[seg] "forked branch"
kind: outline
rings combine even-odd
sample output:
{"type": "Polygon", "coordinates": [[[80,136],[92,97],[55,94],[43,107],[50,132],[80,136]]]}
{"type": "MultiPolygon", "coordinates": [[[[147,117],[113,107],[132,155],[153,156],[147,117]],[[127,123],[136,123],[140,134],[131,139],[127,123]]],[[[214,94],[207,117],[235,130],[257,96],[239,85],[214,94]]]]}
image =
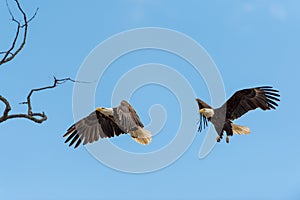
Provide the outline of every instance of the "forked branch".
{"type": "Polygon", "coordinates": [[[23,19],[20,21],[16,19],[15,18],[12,11],[9,6],[7,0],[6,0],[6,4],[10,15],[11,16],[11,20],[17,24],[16,32],[13,40],[10,47],[5,51],[0,52],[0,55],[2,55],[2,58],[0,58],[0,66],[5,63],[6,63],[10,61],[22,50],[25,45],[27,37],[28,27],[30,21],[34,19],[38,11],[38,7],[36,10],[34,14],[29,20],[26,14],[22,8],[18,0],[14,0],[17,6],[18,10],[21,14],[23,19]],[[19,39],[22,40],[20,44],[19,45],[17,44],[19,39]],[[23,34],[21,33],[23,28],[23,34]]]}
{"type": "Polygon", "coordinates": [[[77,81],[70,78],[58,79],[55,77],[54,76],[54,81],[52,85],[47,86],[39,88],[33,89],[30,91],[27,97],[27,101],[26,102],[22,102],[19,104],[26,104],[27,106],[27,113],[15,114],[9,114],[10,110],[11,112],[11,107],[9,102],[7,99],[0,95],[0,101],[2,101],[4,103],[5,107],[2,115],[0,118],[0,123],[1,123],[9,119],[18,118],[25,118],[37,123],[41,123],[47,120],[47,117],[45,113],[44,112],[36,113],[32,112],[31,95],[35,92],[51,89],[55,88],[56,87],[60,84],[62,84],[68,81],[73,82],[79,82],[81,81],[77,81]]]}

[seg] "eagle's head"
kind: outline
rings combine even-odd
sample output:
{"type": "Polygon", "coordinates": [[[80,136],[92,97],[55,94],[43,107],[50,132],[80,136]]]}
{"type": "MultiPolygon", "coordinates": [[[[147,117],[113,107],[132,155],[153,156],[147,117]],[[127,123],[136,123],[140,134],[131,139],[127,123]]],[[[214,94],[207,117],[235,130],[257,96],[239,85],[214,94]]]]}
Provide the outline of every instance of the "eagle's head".
{"type": "Polygon", "coordinates": [[[203,108],[199,110],[200,114],[202,114],[207,118],[211,118],[214,114],[214,110],[209,108],[203,108]]]}
{"type": "Polygon", "coordinates": [[[95,110],[97,110],[103,114],[107,116],[112,116],[113,114],[113,109],[111,108],[106,108],[100,107],[95,110]]]}

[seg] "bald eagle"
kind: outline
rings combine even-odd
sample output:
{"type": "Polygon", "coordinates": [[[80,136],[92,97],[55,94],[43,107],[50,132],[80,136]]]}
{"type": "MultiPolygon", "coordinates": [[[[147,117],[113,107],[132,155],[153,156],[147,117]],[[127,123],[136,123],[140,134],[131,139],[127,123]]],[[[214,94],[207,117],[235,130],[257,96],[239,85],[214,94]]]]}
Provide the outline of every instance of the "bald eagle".
{"type": "Polygon", "coordinates": [[[71,146],[76,142],[74,148],[77,148],[83,141],[83,145],[94,142],[102,138],[109,138],[123,134],[129,133],[132,139],[137,142],[141,144],[145,145],[150,143],[152,139],[151,134],[148,130],[144,129],[144,126],[140,120],[140,119],[133,107],[126,101],[122,100],[119,106],[114,108],[105,108],[99,107],[88,116],[80,120],[70,127],[67,131],[63,136],[68,138],[65,140],[65,144],[70,141],[69,146],[71,146]]]}
{"type": "Polygon", "coordinates": [[[207,126],[209,121],[214,125],[215,129],[218,134],[217,141],[218,143],[222,139],[224,130],[226,133],[226,142],[229,143],[229,136],[233,136],[233,134],[249,134],[250,130],[247,126],[243,126],[237,125],[232,123],[232,121],[240,117],[249,111],[258,108],[265,110],[276,109],[277,104],[276,101],[280,101],[279,98],[279,91],[274,89],[270,86],[262,86],[264,87],[259,87],[240,90],[234,93],[221,107],[217,108],[213,108],[203,101],[197,98],[196,100],[198,104],[200,115],[200,122],[198,131],[200,131],[207,126]]]}

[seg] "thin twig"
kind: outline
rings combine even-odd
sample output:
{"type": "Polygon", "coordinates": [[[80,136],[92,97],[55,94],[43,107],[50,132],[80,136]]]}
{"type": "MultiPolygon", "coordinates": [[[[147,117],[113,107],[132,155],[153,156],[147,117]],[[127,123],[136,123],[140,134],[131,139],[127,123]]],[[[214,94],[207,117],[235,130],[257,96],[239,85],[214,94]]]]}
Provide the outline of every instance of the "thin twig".
{"type": "MultiPolygon", "coordinates": [[[[0,52],[0,56],[2,54],[6,54],[8,52],[0,52]]],[[[9,54],[9,55],[13,55],[10,51],[9,54]]]]}

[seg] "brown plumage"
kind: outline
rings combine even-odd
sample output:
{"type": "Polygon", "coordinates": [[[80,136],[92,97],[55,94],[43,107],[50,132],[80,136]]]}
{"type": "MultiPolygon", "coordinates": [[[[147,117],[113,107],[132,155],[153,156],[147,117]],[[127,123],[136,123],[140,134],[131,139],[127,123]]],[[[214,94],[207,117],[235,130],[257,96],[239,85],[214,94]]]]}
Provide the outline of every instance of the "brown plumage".
{"type": "Polygon", "coordinates": [[[258,108],[265,110],[276,109],[276,106],[278,106],[277,101],[279,101],[279,91],[274,89],[270,86],[262,86],[264,87],[259,87],[240,90],[236,92],[219,108],[214,109],[203,101],[199,99],[196,99],[199,107],[200,117],[200,122],[198,131],[200,131],[207,126],[207,121],[212,122],[218,134],[217,141],[219,142],[222,138],[224,130],[227,134],[226,141],[229,142],[228,136],[232,136],[233,133],[240,134],[249,134],[251,129],[247,128],[249,127],[232,124],[232,121],[240,117],[249,111],[258,108]]]}
{"type": "Polygon", "coordinates": [[[83,141],[83,145],[94,142],[102,138],[109,138],[123,134],[129,133],[133,139],[137,142],[141,144],[147,144],[151,142],[151,133],[145,129],[139,117],[136,112],[130,104],[126,101],[122,100],[121,104],[115,108],[98,108],[86,117],[80,120],[70,127],[67,131],[62,137],[67,137],[65,143],[71,141],[68,146],[72,146],[75,142],[74,148],[77,148],[83,141]]]}

